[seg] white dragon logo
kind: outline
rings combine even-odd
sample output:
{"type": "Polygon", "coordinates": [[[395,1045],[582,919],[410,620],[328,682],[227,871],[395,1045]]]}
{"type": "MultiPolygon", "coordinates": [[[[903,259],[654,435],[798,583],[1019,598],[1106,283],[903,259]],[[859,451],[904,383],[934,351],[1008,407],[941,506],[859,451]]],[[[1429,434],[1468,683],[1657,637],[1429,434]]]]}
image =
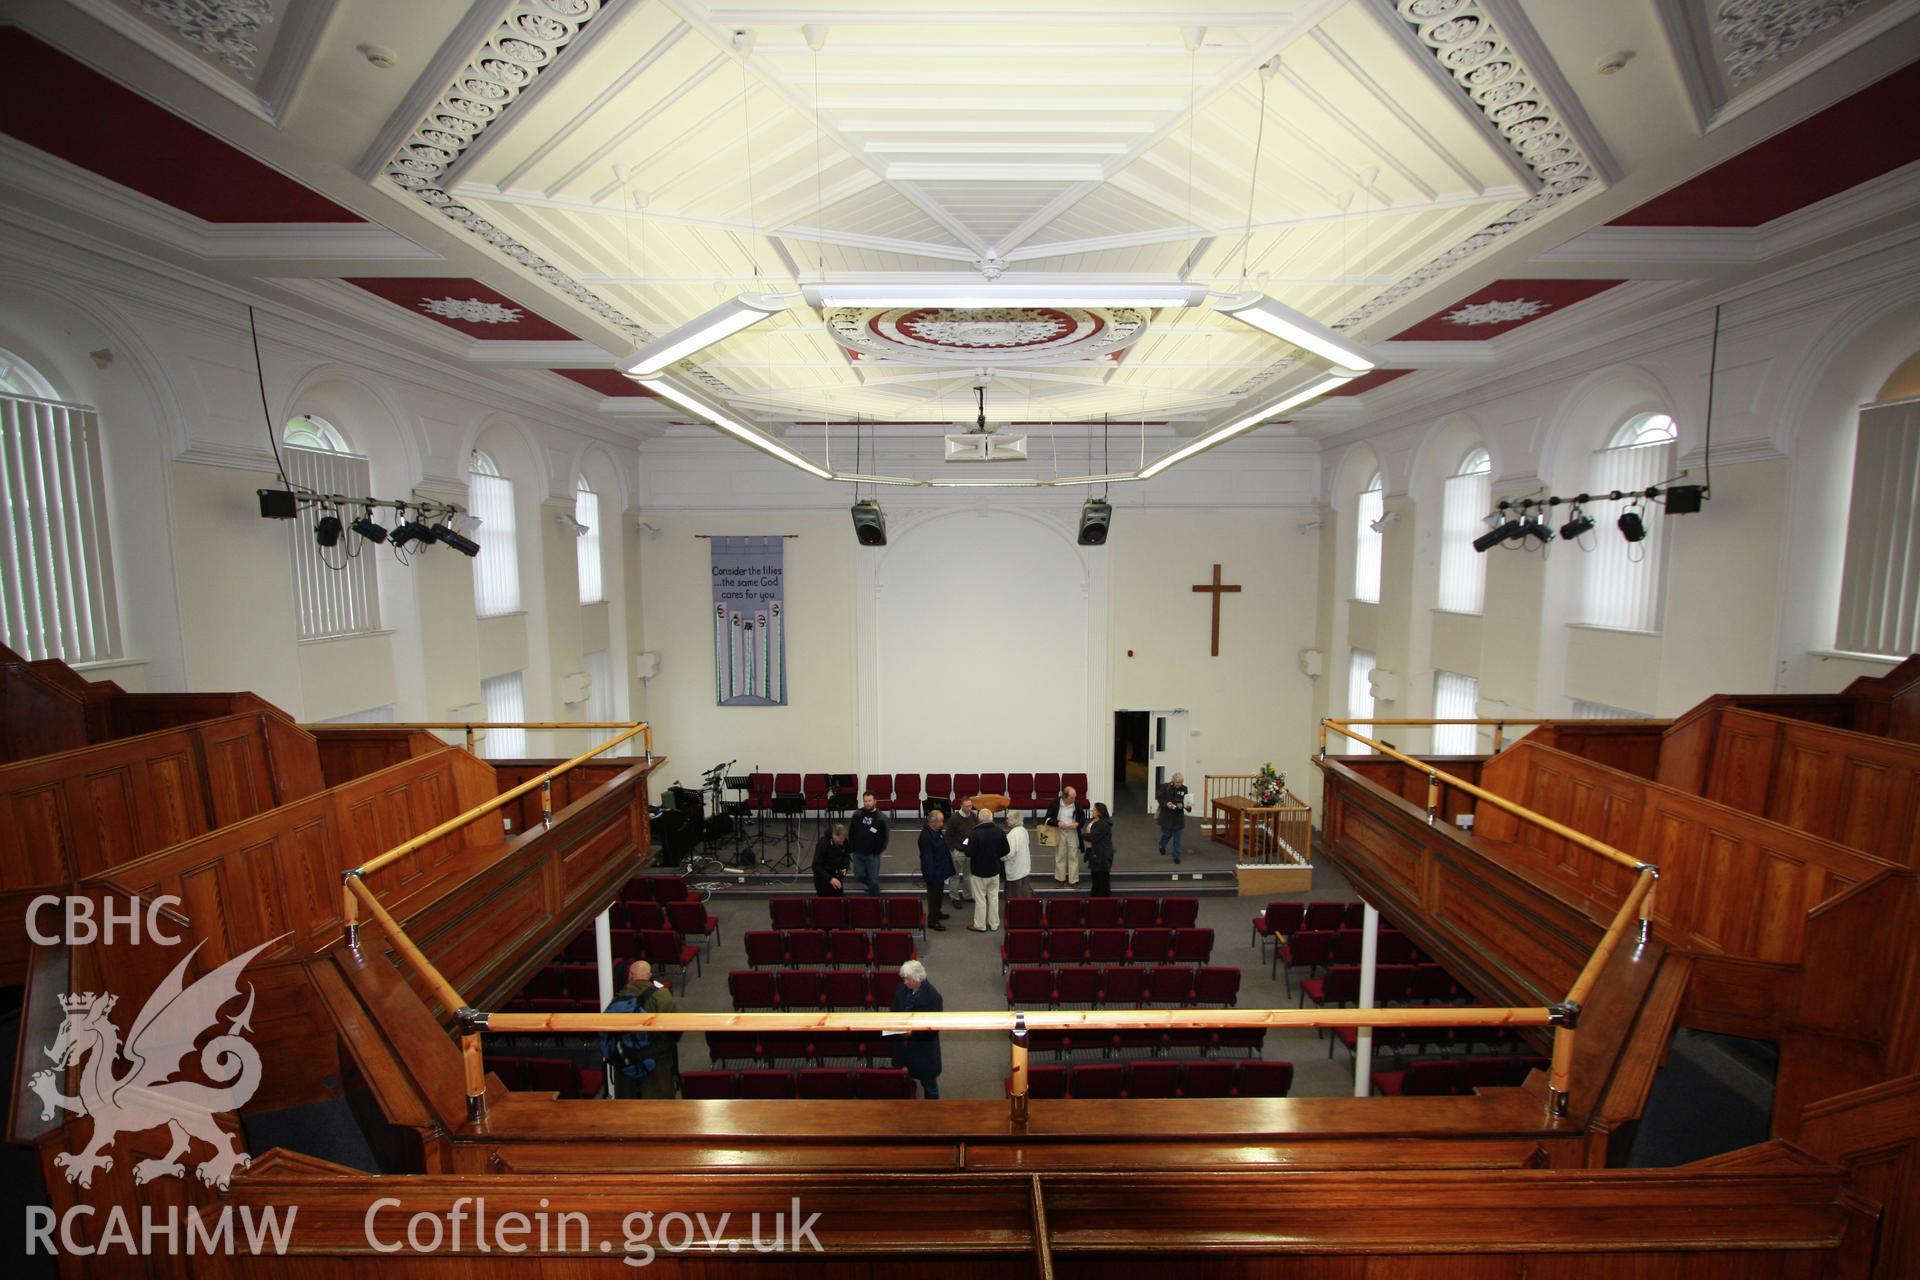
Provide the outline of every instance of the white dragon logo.
{"type": "Polygon", "coordinates": [[[257,1090],[262,1070],[258,1052],[240,1033],[249,1031],[255,992],[248,986],[246,1007],[199,1051],[200,1070],[214,1085],[174,1078],[204,1033],[218,1025],[222,1007],[240,995],[238,978],[245,966],[277,938],[235,957],[188,987],[184,981],[189,964],[203,943],[195,945],[153,993],[130,1028],[124,1047],[109,1016],[118,998],[112,994],[76,993],[60,997],[66,1015],[54,1043],[44,1053],[59,1066],[33,1074],[29,1085],[43,1100],[42,1120],[52,1120],[58,1108],[93,1118],[92,1138],[85,1150],[55,1156],[68,1181],[90,1188],[94,1170],[111,1170],[114,1161],[107,1151],[118,1135],[167,1126],[173,1143],[164,1157],[140,1161],[133,1170],[136,1184],[185,1173],[181,1159],[195,1138],[214,1148],[214,1155],[196,1166],[196,1176],[207,1185],[225,1190],[233,1173],[251,1162],[236,1138],[218,1126],[215,1116],[242,1108],[257,1090]],[[61,1076],[83,1060],[76,1097],[59,1093],[61,1076]],[[129,1064],[125,1071],[114,1074],[121,1060],[129,1064]]]}

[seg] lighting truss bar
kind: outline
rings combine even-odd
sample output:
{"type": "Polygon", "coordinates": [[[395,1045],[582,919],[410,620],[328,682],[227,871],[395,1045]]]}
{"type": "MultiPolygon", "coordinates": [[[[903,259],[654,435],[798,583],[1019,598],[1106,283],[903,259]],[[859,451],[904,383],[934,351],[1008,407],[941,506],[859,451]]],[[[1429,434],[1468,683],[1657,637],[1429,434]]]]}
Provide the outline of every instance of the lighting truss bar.
{"type": "Polygon", "coordinates": [[[1027,488],[1042,487],[1046,482],[1037,478],[999,479],[952,479],[932,480],[927,482],[931,487],[948,488],[1027,488]]]}
{"type": "Polygon", "coordinates": [[[828,477],[832,480],[857,484],[865,484],[918,487],[925,482],[913,478],[875,475],[850,472],[837,472],[828,477]]]}
{"type": "Polygon", "coordinates": [[[1193,307],[1206,297],[1206,288],[1181,284],[1153,285],[1029,285],[996,283],[959,285],[917,284],[882,285],[816,284],[803,286],[802,293],[809,305],[817,307],[850,306],[933,306],[963,308],[985,308],[1039,306],[1098,306],[1193,307]]]}
{"type": "Polygon", "coordinates": [[[822,479],[833,479],[832,473],[792,450],[765,433],[734,418],[722,410],[681,390],[665,380],[635,378],[640,385],[682,407],[726,432],[792,466],[822,479]]]}
{"type": "Polygon", "coordinates": [[[1140,474],[1133,472],[1121,472],[1095,475],[1056,478],[1048,483],[1052,486],[1069,486],[1120,483],[1133,481],[1143,478],[1140,474]]]}
{"type": "Polygon", "coordinates": [[[742,294],[719,305],[700,317],[656,340],[640,350],[626,370],[629,377],[644,378],[657,375],[679,361],[761,322],[786,309],[786,303],[773,297],[742,294]]]}
{"type": "Polygon", "coordinates": [[[1257,294],[1244,298],[1227,300],[1217,305],[1217,310],[1326,360],[1336,366],[1362,373],[1372,370],[1376,363],[1365,351],[1341,335],[1264,294],[1257,294]]]}
{"type": "Polygon", "coordinates": [[[1334,389],[1359,374],[1342,370],[1329,373],[1302,388],[1247,415],[1206,433],[1179,449],[1160,457],[1139,472],[1138,479],[1148,479],[1162,471],[1286,411],[1308,402],[1334,389]]]}

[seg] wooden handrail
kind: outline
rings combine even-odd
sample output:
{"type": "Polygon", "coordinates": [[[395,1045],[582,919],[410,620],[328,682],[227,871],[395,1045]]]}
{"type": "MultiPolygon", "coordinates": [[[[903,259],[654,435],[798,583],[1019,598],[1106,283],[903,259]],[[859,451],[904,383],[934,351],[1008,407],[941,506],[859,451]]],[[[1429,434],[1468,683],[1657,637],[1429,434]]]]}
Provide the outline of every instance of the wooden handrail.
{"type": "MultiPolygon", "coordinates": [[[[653,749],[650,725],[645,722],[602,722],[598,721],[534,722],[463,721],[459,722],[380,722],[308,723],[298,726],[306,731],[325,730],[397,731],[402,730],[463,730],[466,750],[473,751],[476,745],[475,731],[491,729],[537,730],[542,731],[618,729],[637,727],[645,733],[644,748],[647,758],[651,760],[653,749]]],[[[633,735],[629,734],[595,751],[604,750],[633,735]]]]}
{"type": "Polygon", "coordinates": [[[1556,1011],[1546,1007],[1398,1006],[1367,1009],[1324,1008],[1314,1009],[1023,1010],[925,1013],[900,1012],[684,1013],[645,1014],[569,1013],[492,1013],[480,1015],[486,1033],[575,1033],[640,1030],[683,1031],[972,1031],[1057,1030],[1315,1028],[1374,1026],[1427,1027],[1477,1026],[1542,1027],[1553,1025],[1556,1011]]]}
{"type": "MultiPolygon", "coordinates": [[[[422,976],[449,1011],[457,1011],[465,1007],[464,998],[417,947],[387,911],[380,905],[372,891],[358,877],[349,877],[345,881],[348,897],[358,899],[385,931],[393,946],[422,976]]],[[[358,928],[349,934],[349,945],[358,948],[358,928]]]]}

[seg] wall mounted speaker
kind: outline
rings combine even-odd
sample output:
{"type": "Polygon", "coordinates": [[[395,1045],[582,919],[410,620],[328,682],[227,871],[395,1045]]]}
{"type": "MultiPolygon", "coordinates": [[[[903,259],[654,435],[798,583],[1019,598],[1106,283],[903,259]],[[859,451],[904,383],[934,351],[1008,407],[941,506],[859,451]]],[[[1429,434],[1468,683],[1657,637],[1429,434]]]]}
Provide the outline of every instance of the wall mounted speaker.
{"type": "Polygon", "coordinates": [[[886,518],[878,502],[873,500],[862,500],[852,505],[851,514],[858,543],[863,546],[887,546],[886,518]]]}
{"type": "Polygon", "coordinates": [[[1107,542],[1112,518],[1112,506],[1104,500],[1090,499],[1082,506],[1077,541],[1081,546],[1102,546],[1107,542]]]}
{"type": "Polygon", "coordinates": [[[291,490],[281,489],[261,489],[257,491],[261,518],[271,519],[293,519],[297,514],[297,498],[291,490]]]}

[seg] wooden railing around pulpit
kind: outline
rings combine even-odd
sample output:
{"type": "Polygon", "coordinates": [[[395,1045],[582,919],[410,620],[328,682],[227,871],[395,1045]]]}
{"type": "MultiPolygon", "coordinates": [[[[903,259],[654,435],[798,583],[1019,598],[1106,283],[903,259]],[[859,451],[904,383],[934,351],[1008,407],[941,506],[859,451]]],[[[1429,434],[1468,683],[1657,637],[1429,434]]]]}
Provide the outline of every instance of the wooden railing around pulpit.
{"type": "Polygon", "coordinates": [[[1311,862],[1312,840],[1312,813],[1310,805],[1289,791],[1284,791],[1278,805],[1262,805],[1252,797],[1257,775],[1205,775],[1203,779],[1203,825],[1211,839],[1235,849],[1237,866],[1308,866],[1311,862]]]}

